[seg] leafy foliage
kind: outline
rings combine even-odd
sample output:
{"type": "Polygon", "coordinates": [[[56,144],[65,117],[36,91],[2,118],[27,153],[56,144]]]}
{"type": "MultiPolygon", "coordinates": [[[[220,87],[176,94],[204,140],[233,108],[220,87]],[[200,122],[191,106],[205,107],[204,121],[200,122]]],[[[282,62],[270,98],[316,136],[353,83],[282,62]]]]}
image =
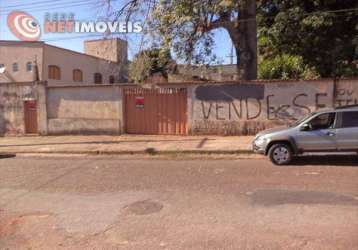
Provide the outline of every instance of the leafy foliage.
{"type": "Polygon", "coordinates": [[[124,16],[128,17],[132,16],[135,11],[142,9],[140,6],[149,6],[148,23],[150,35],[160,40],[155,45],[173,51],[178,57],[188,63],[203,64],[208,64],[216,60],[216,56],[212,54],[214,42],[213,35],[213,30],[218,29],[225,29],[229,34],[238,55],[238,69],[242,74],[243,79],[255,79],[257,75],[257,57],[256,24],[256,1],[242,0],[128,0],[118,12],[118,16],[124,16]],[[239,20],[251,18],[250,22],[242,22],[239,20]]]}
{"type": "MultiPolygon", "coordinates": [[[[325,1],[315,0],[293,0],[289,1],[273,0],[262,0],[259,5],[258,14],[259,33],[260,37],[259,46],[259,52],[267,63],[268,58],[275,58],[282,54],[295,55],[299,56],[303,59],[303,64],[310,68],[315,68],[322,77],[329,77],[358,75],[357,63],[358,57],[358,10],[358,1],[354,0],[329,0],[325,1]]],[[[268,66],[264,64],[263,68],[268,66]]]]}
{"type": "Polygon", "coordinates": [[[167,0],[160,2],[154,12],[154,26],[159,32],[163,40],[162,45],[168,48],[172,48],[178,57],[190,63],[192,62],[196,64],[213,62],[217,58],[212,54],[212,50],[214,43],[213,34],[213,30],[221,28],[227,31],[232,41],[238,55],[237,64],[243,79],[255,79],[257,76],[257,52],[256,29],[256,1],[240,0],[167,0]]]}
{"type": "MultiPolygon", "coordinates": [[[[163,40],[162,41],[164,46],[173,48],[178,57],[188,62],[199,63],[210,63],[211,59],[211,48],[213,44],[213,32],[214,28],[219,28],[216,24],[219,17],[219,13],[227,11],[231,12],[234,7],[234,1],[192,1],[178,0],[176,1],[161,1],[154,12],[154,19],[152,24],[159,32],[162,36],[163,40]]],[[[228,22],[230,22],[230,18],[228,17],[228,22]]]]}
{"type": "Polygon", "coordinates": [[[304,79],[306,80],[319,78],[319,74],[315,70],[314,68],[310,68],[303,63],[302,57],[283,54],[284,55],[279,55],[272,58],[264,59],[259,65],[259,78],[262,79],[304,79]]]}
{"type": "MultiPolygon", "coordinates": [[[[293,78],[302,77],[306,78],[352,76],[358,76],[358,10],[358,0],[352,0],[221,0],[124,0],[123,8],[118,11],[117,16],[124,16],[129,19],[136,12],[149,18],[149,34],[159,39],[154,45],[170,50],[176,54],[178,58],[190,63],[199,64],[209,64],[217,60],[212,53],[214,43],[213,30],[218,29],[226,29],[236,49],[238,69],[245,80],[256,78],[256,23],[257,21],[259,42],[258,46],[260,57],[260,77],[269,78],[293,78]],[[143,9],[147,10],[145,15],[143,9]]],[[[145,62],[138,66],[146,68],[151,67],[145,62]]],[[[141,68],[134,65],[136,69],[141,68]]]]}
{"type": "Polygon", "coordinates": [[[136,55],[133,61],[130,65],[129,72],[129,76],[130,80],[137,83],[141,83],[145,81],[149,77],[156,73],[161,73],[166,78],[169,70],[170,70],[169,66],[172,60],[169,50],[157,49],[146,50],[142,51],[136,55]]]}

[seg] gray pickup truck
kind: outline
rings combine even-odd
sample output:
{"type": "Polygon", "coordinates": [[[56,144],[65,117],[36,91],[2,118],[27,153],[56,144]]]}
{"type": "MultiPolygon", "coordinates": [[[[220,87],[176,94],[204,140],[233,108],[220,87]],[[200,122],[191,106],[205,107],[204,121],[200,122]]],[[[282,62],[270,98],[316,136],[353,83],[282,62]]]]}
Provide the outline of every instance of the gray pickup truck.
{"type": "Polygon", "coordinates": [[[324,110],[312,113],[288,127],[271,129],[263,131],[256,135],[253,142],[253,148],[255,152],[269,156],[270,160],[277,165],[285,165],[290,163],[293,157],[306,153],[315,152],[347,152],[358,153],[358,105],[351,105],[328,110],[324,110]]]}

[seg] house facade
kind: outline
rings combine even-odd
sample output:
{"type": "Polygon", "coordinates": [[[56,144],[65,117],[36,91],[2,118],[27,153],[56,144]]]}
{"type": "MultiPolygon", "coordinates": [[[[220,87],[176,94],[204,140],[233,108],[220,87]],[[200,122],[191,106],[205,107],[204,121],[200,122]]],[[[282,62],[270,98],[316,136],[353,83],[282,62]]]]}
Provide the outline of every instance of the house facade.
{"type": "Polygon", "coordinates": [[[79,84],[105,84],[122,83],[127,81],[127,42],[120,39],[108,39],[102,40],[85,41],[85,53],[81,53],[49,45],[43,42],[5,41],[0,41],[0,83],[17,82],[46,81],[49,86],[79,84]]]}

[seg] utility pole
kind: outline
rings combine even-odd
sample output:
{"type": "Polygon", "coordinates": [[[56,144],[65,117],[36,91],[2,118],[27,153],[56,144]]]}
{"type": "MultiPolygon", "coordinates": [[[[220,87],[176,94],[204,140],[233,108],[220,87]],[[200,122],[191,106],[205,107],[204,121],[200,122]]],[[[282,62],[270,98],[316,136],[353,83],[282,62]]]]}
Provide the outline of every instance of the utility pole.
{"type": "Polygon", "coordinates": [[[234,56],[235,58],[234,53],[234,46],[232,42],[231,44],[231,49],[229,55],[226,57],[230,58],[230,62],[229,60],[230,65],[234,64],[234,56]]]}
{"type": "Polygon", "coordinates": [[[35,56],[34,64],[32,69],[33,71],[34,81],[38,81],[40,80],[40,76],[38,66],[37,56],[35,56]]]}

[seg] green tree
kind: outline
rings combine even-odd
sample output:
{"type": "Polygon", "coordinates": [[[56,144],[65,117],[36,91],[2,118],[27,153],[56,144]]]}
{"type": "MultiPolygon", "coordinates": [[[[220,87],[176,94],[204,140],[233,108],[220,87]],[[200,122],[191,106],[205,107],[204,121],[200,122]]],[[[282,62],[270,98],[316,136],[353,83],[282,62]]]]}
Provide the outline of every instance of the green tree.
{"type": "MultiPolygon", "coordinates": [[[[354,0],[293,0],[289,1],[275,0],[261,0],[258,5],[259,45],[259,53],[263,58],[264,62],[271,59],[278,58],[283,54],[301,57],[305,66],[316,69],[321,77],[358,76],[357,66],[358,54],[358,1],[354,0]]],[[[281,57],[281,60],[286,58],[281,57]]]]}
{"type": "Polygon", "coordinates": [[[303,79],[308,80],[315,79],[319,78],[319,74],[315,70],[314,68],[310,68],[303,63],[302,57],[284,54],[282,55],[275,56],[272,58],[268,58],[263,60],[259,65],[259,79],[283,79],[285,80],[290,79],[303,79]]]}
{"type": "Polygon", "coordinates": [[[141,83],[145,81],[149,77],[156,73],[162,73],[163,77],[167,77],[169,72],[171,69],[172,57],[171,59],[170,51],[156,48],[157,49],[150,49],[142,51],[135,56],[133,61],[130,65],[129,70],[129,80],[137,83],[141,83]]]}
{"type": "Polygon", "coordinates": [[[159,34],[161,46],[174,51],[179,58],[184,60],[189,63],[198,63],[210,59],[212,55],[212,48],[214,44],[213,33],[214,29],[225,29],[229,34],[237,53],[237,59],[238,71],[243,79],[257,79],[257,43],[256,20],[256,0],[128,0],[124,3],[122,8],[118,10],[117,17],[122,17],[131,18],[134,14],[147,9],[149,23],[151,32],[156,32],[159,34]]]}

